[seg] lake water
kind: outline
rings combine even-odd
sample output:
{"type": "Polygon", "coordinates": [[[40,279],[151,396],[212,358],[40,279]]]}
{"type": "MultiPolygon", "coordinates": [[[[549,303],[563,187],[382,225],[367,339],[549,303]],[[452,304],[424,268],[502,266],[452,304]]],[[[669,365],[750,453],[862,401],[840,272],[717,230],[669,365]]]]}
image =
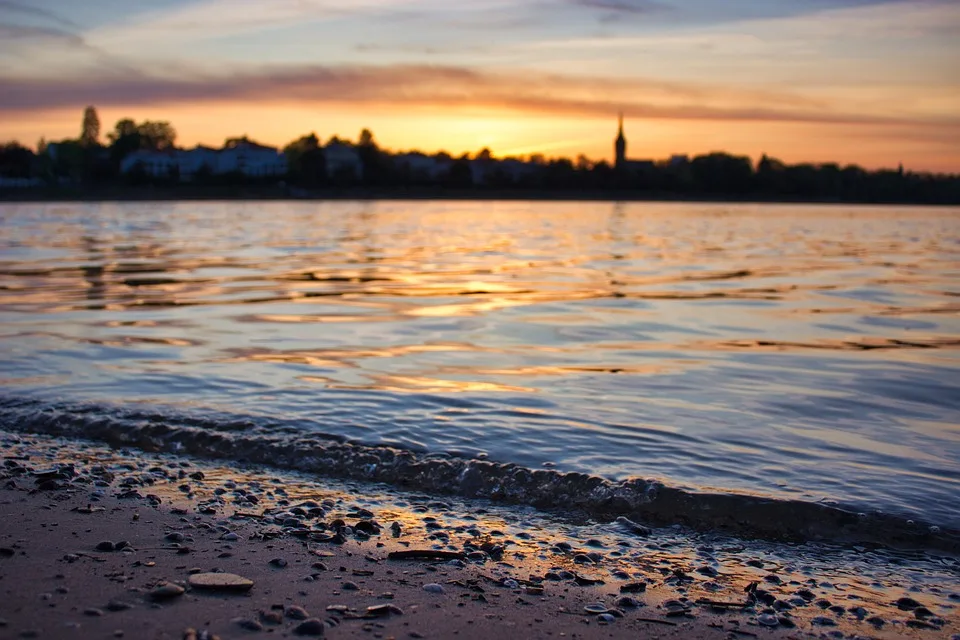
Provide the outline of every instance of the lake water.
{"type": "Polygon", "coordinates": [[[237,439],[294,445],[330,439],[455,457],[595,475],[612,480],[651,478],[680,489],[839,504],[957,528],[960,515],[960,209],[716,204],[494,202],[182,202],[184,203],[0,204],[0,425],[77,433],[151,429],[145,438],[178,440],[193,432],[197,450],[221,457],[246,457],[237,439]]]}

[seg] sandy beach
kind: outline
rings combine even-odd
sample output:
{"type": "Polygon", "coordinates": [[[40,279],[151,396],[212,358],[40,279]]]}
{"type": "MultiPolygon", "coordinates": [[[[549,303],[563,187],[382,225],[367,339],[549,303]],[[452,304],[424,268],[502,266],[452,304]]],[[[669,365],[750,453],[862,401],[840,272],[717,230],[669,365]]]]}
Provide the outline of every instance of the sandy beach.
{"type": "Polygon", "coordinates": [[[393,638],[504,637],[519,638],[805,638],[809,637],[932,638],[957,637],[960,593],[956,559],[862,549],[834,550],[705,537],[675,528],[654,529],[623,522],[600,525],[478,502],[443,501],[377,486],[344,485],[256,468],[233,469],[171,456],[112,450],[99,445],[6,433],[0,483],[0,638],[234,638],[260,635],[393,638]]]}

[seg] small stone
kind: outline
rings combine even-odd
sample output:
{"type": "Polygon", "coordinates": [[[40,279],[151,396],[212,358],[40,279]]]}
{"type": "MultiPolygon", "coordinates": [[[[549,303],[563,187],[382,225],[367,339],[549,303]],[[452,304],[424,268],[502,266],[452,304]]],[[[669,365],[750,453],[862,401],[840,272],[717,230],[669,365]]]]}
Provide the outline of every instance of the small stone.
{"type": "Polygon", "coordinates": [[[587,604],[583,608],[586,613],[593,614],[597,615],[606,613],[610,610],[606,606],[601,603],[587,604]]]}
{"type": "Polygon", "coordinates": [[[228,542],[238,541],[239,537],[236,533],[232,532],[228,532],[219,538],[224,541],[230,541],[228,542]]]}
{"type": "Polygon", "coordinates": [[[813,618],[811,622],[812,624],[820,626],[836,626],[836,622],[833,618],[826,616],[818,616],[813,618]]]}
{"type": "Polygon", "coordinates": [[[313,636],[323,636],[325,632],[325,626],[322,620],[311,618],[302,622],[294,629],[294,633],[298,635],[313,636]]]}
{"type": "Polygon", "coordinates": [[[283,568],[287,566],[288,562],[283,558],[274,558],[269,561],[269,564],[277,568],[283,568]]]}
{"type": "Polygon", "coordinates": [[[620,608],[638,608],[644,604],[631,596],[620,596],[616,602],[616,606],[620,608]]]}
{"type": "Polygon", "coordinates": [[[234,620],[235,624],[243,629],[256,632],[263,631],[264,627],[259,621],[251,619],[239,618],[234,620]]]}
{"type": "Polygon", "coordinates": [[[598,616],[598,621],[605,624],[610,624],[616,621],[616,617],[609,613],[604,613],[599,615],[598,616]]]}
{"type": "Polygon", "coordinates": [[[885,625],[886,621],[882,618],[878,616],[874,616],[867,619],[866,621],[870,624],[879,629],[885,625]]]}
{"type": "Polygon", "coordinates": [[[915,609],[921,606],[919,602],[911,598],[907,597],[902,597],[894,603],[900,610],[907,611],[915,609]]]}
{"type": "Polygon", "coordinates": [[[772,614],[762,614],[757,617],[757,621],[760,625],[770,627],[775,627],[779,625],[779,620],[777,616],[772,614]]]}
{"type": "Polygon", "coordinates": [[[103,541],[99,543],[95,547],[97,551],[107,552],[111,552],[115,550],[115,544],[111,541],[103,541]]]}
{"type": "Polygon", "coordinates": [[[133,605],[129,603],[123,601],[117,600],[111,600],[106,606],[107,610],[113,612],[117,612],[126,610],[131,609],[133,605]]]}
{"type": "Polygon", "coordinates": [[[369,616],[384,617],[391,615],[403,615],[403,610],[393,604],[381,604],[381,605],[368,606],[366,612],[369,616]]]}
{"type": "Polygon", "coordinates": [[[252,580],[235,574],[227,573],[199,573],[191,575],[188,579],[188,582],[191,587],[198,589],[243,592],[250,590],[254,584],[252,580]]]}
{"type": "Polygon", "coordinates": [[[423,586],[423,590],[429,593],[440,594],[446,593],[443,586],[437,583],[429,583],[424,585],[423,586]]]}
{"type": "Polygon", "coordinates": [[[168,600],[183,595],[185,589],[178,585],[166,582],[159,585],[150,591],[150,597],[154,600],[168,600]]]}
{"type": "Polygon", "coordinates": [[[285,615],[289,618],[295,620],[306,620],[310,618],[309,613],[302,607],[296,605],[292,605],[285,608],[285,615]]]}
{"type": "Polygon", "coordinates": [[[262,622],[269,624],[278,625],[283,622],[283,617],[279,611],[267,611],[263,610],[258,613],[262,622]]]}
{"type": "Polygon", "coordinates": [[[179,543],[184,541],[185,537],[182,533],[178,532],[171,532],[166,535],[165,538],[166,541],[175,543],[179,543]]]}
{"type": "Polygon", "coordinates": [[[355,582],[349,581],[344,581],[341,586],[342,589],[350,591],[359,590],[359,586],[355,582]]]}

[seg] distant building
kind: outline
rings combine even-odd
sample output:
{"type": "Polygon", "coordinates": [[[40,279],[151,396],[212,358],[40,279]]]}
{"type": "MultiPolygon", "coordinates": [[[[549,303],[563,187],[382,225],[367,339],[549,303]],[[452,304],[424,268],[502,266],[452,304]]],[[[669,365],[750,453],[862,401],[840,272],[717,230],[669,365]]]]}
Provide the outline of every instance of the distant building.
{"type": "Polygon", "coordinates": [[[0,176],[0,189],[13,188],[25,188],[38,187],[43,185],[43,181],[38,178],[17,178],[2,176],[0,176]]]}
{"type": "Polygon", "coordinates": [[[273,147],[264,146],[247,140],[242,139],[231,142],[221,150],[200,146],[188,150],[174,149],[159,151],[139,150],[128,155],[121,161],[120,169],[123,174],[129,173],[138,167],[148,175],[154,177],[163,177],[177,175],[181,181],[192,181],[198,173],[205,170],[214,175],[233,173],[239,173],[249,177],[261,177],[282,176],[287,173],[287,163],[285,155],[273,147]]]}
{"type": "Polygon", "coordinates": [[[618,131],[618,135],[615,141],[615,168],[621,170],[626,168],[627,159],[626,158],[626,152],[627,144],[623,128],[623,113],[620,112],[618,120],[619,124],[618,131]]]}
{"type": "Polygon", "coordinates": [[[624,132],[623,123],[623,113],[619,113],[619,121],[618,134],[615,140],[615,169],[619,172],[634,172],[649,169],[655,165],[654,160],[634,160],[628,159],[626,155],[627,149],[627,143],[624,132]]]}
{"type": "Polygon", "coordinates": [[[249,177],[265,177],[286,175],[287,169],[287,163],[285,155],[276,148],[258,144],[245,139],[229,141],[227,146],[217,153],[217,173],[240,173],[249,177]]]}
{"type": "Polygon", "coordinates": [[[178,170],[178,162],[173,150],[158,151],[146,150],[139,150],[129,154],[121,161],[120,168],[121,172],[126,174],[138,168],[148,175],[154,177],[166,177],[178,170]]]}
{"type": "Polygon", "coordinates": [[[449,172],[453,160],[428,155],[418,152],[397,154],[393,159],[396,167],[406,173],[409,178],[415,181],[437,181],[445,177],[449,172]]]}
{"type": "Polygon", "coordinates": [[[327,178],[345,178],[359,181],[363,176],[363,164],[357,149],[339,142],[331,142],[323,149],[327,178]]]}

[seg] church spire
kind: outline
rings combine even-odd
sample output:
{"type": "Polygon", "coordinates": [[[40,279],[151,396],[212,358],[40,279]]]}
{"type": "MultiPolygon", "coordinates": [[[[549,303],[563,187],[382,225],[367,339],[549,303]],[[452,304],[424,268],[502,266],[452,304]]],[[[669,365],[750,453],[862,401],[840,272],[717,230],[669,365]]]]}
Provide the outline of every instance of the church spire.
{"type": "Polygon", "coordinates": [[[623,129],[623,112],[620,110],[618,117],[618,135],[615,141],[615,166],[618,168],[625,168],[626,164],[626,140],[623,129]]]}

